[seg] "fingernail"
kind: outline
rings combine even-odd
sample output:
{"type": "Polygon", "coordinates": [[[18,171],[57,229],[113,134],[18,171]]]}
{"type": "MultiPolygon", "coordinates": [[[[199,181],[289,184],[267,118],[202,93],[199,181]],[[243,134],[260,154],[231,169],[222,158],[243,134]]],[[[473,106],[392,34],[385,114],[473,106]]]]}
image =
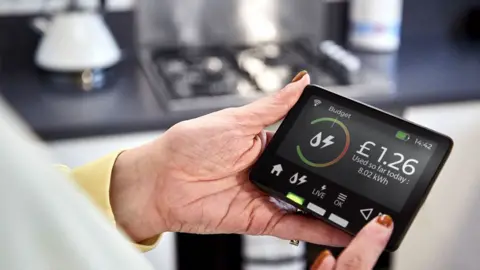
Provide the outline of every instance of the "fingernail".
{"type": "Polygon", "coordinates": [[[326,249],[322,251],[318,256],[311,267],[312,270],[319,268],[322,263],[327,257],[332,255],[330,251],[326,249]]]}
{"type": "Polygon", "coordinates": [[[305,70],[303,70],[299,72],[292,80],[292,82],[296,82],[301,80],[307,73],[307,71],[305,70]]]}
{"type": "Polygon", "coordinates": [[[377,223],[388,228],[393,224],[393,220],[392,219],[389,215],[383,214],[377,218],[377,223]]]}

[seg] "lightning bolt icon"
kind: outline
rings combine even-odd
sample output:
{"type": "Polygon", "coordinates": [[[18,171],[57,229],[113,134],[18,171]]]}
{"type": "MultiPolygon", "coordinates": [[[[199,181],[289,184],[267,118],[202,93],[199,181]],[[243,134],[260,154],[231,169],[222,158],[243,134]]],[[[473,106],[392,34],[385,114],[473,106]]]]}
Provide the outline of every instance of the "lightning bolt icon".
{"type": "Polygon", "coordinates": [[[319,149],[322,149],[330,145],[334,144],[333,140],[334,138],[334,136],[330,135],[322,141],[325,144],[319,149]]]}

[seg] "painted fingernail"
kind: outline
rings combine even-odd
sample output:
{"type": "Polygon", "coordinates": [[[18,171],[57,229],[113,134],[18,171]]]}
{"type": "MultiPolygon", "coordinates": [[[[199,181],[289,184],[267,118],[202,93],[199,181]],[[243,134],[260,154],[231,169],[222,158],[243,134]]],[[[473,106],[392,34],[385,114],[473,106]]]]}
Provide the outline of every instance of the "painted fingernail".
{"type": "Polygon", "coordinates": [[[389,215],[383,214],[377,218],[377,223],[388,228],[393,224],[393,220],[392,219],[389,215]]]}
{"type": "Polygon", "coordinates": [[[321,265],[322,263],[327,257],[332,255],[330,251],[326,249],[322,251],[318,256],[311,267],[312,270],[314,270],[318,269],[321,265]]]}
{"type": "Polygon", "coordinates": [[[303,70],[299,72],[292,80],[292,82],[296,82],[301,80],[307,73],[307,71],[305,70],[303,70]]]}

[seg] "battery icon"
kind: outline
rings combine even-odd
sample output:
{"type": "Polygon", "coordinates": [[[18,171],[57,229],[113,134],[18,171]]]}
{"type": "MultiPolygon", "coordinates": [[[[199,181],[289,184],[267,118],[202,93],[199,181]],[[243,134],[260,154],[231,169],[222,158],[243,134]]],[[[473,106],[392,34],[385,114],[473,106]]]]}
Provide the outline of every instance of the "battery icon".
{"type": "Polygon", "coordinates": [[[303,205],[304,201],[304,198],[301,197],[293,193],[289,192],[286,197],[291,200],[297,203],[298,204],[303,205]]]}
{"type": "Polygon", "coordinates": [[[397,131],[396,135],[396,139],[397,138],[404,141],[408,141],[410,139],[410,135],[409,134],[402,131],[397,131]]]}

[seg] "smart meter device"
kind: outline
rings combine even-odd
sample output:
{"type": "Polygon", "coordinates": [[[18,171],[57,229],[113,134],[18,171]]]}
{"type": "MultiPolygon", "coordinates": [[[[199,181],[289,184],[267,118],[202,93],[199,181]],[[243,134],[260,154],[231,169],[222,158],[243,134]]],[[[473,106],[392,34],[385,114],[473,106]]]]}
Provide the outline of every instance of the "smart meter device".
{"type": "Polygon", "coordinates": [[[314,85],[308,85],[298,101],[290,111],[267,147],[250,172],[251,181],[267,193],[290,204],[347,232],[354,235],[370,220],[382,214],[389,214],[396,224],[386,250],[392,251],[397,249],[435,181],[453,146],[453,141],[448,137],[375,108],[341,96],[314,85]]]}

